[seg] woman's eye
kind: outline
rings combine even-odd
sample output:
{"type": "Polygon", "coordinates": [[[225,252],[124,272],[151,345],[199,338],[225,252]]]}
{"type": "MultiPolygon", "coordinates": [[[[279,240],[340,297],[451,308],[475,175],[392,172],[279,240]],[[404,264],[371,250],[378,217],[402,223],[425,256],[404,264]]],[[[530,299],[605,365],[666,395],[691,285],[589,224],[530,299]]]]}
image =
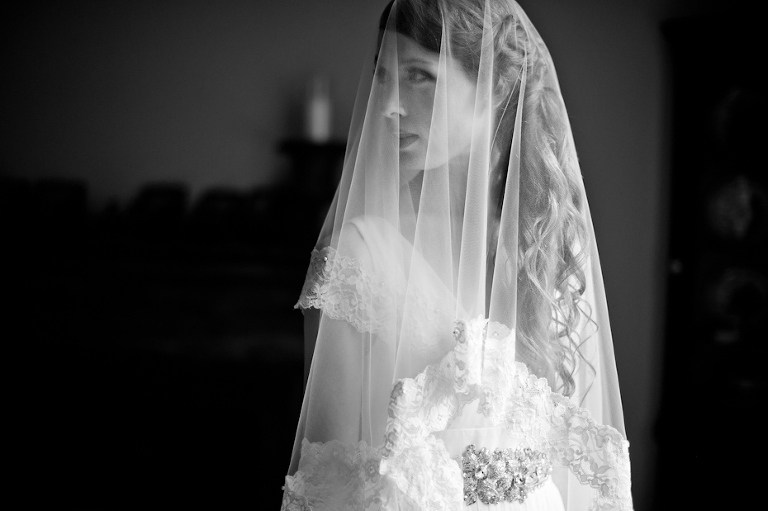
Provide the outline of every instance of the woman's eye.
{"type": "Polygon", "coordinates": [[[417,68],[411,68],[407,70],[407,78],[410,83],[414,84],[433,83],[435,79],[434,75],[425,70],[417,68]]]}
{"type": "Polygon", "coordinates": [[[376,66],[374,69],[374,76],[376,80],[380,83],[384,83],[388,80],[388,75],[387,71],[384,67],[380,66],[376,66]]]}

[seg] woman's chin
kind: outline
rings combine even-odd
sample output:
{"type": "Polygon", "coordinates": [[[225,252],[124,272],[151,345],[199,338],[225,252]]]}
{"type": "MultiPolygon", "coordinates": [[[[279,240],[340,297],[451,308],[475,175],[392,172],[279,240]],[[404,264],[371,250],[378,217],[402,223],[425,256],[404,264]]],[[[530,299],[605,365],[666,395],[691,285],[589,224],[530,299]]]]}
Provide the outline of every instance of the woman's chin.
{"type": "Polygon", "coordinates": [[[408,166],[404,165],[401,160],[400,170],[399,168],[400,179],[401,183],[409,183],[423,170],[417,166],[408,166]]]}
{"type": "Polygon", "coordinates": [[[407,182],[411,180],[420,172],[424,169],[424,160],[423,155],[415,154],[409,151],[400,151],[399,160],[399,171],[402,180],[407,182]]]}

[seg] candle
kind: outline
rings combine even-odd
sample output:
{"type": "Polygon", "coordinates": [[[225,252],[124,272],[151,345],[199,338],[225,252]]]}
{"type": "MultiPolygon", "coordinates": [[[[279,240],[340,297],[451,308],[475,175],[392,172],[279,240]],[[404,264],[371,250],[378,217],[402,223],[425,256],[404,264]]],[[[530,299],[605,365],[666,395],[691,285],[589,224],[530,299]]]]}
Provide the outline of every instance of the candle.
{"type": "Polygon", "coordinates": [[[328,78],[321,76],[315,76],[311,81],[309,85],[306,109],[305,129],[307,138],[314,143],[325,143],[331,138],[331,105],[328,78]]]}

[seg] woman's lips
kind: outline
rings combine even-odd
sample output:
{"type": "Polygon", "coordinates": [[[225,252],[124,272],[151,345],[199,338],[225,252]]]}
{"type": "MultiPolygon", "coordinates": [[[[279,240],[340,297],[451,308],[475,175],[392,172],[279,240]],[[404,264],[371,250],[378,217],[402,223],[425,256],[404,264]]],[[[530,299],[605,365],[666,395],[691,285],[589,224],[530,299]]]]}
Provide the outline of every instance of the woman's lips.
{"type": "Polygon", "coordinates": [[[401,150],[405,149],[409,147],[414,144],[419,137],[417,135],[409,133],[399,133],[399,146],[401,150]]]}

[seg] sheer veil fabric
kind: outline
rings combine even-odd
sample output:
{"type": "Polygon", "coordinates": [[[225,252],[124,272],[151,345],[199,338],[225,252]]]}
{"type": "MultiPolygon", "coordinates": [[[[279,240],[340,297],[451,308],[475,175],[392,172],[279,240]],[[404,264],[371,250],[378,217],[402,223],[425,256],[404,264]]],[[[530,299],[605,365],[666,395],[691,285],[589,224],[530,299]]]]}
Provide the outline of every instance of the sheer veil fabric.
{"type": "Polygon", "coordinates": [[[512,0],[396,0],[386,7],[360,83],[340,183],[314,250],[298,305],[305,313],[306,342],[315,345],[282,506],[291,510],[519,509],[536,510],[631,509],[629,459],[600,262],[570,125],[549,51],[520,6],[512,0]],[[479,449],[525,449],[547,456],[553,472],[540,472],[541,482],[513,496],[509,481],[494,489],[467,472],[462,454],[471,443],[479,449]]]}

